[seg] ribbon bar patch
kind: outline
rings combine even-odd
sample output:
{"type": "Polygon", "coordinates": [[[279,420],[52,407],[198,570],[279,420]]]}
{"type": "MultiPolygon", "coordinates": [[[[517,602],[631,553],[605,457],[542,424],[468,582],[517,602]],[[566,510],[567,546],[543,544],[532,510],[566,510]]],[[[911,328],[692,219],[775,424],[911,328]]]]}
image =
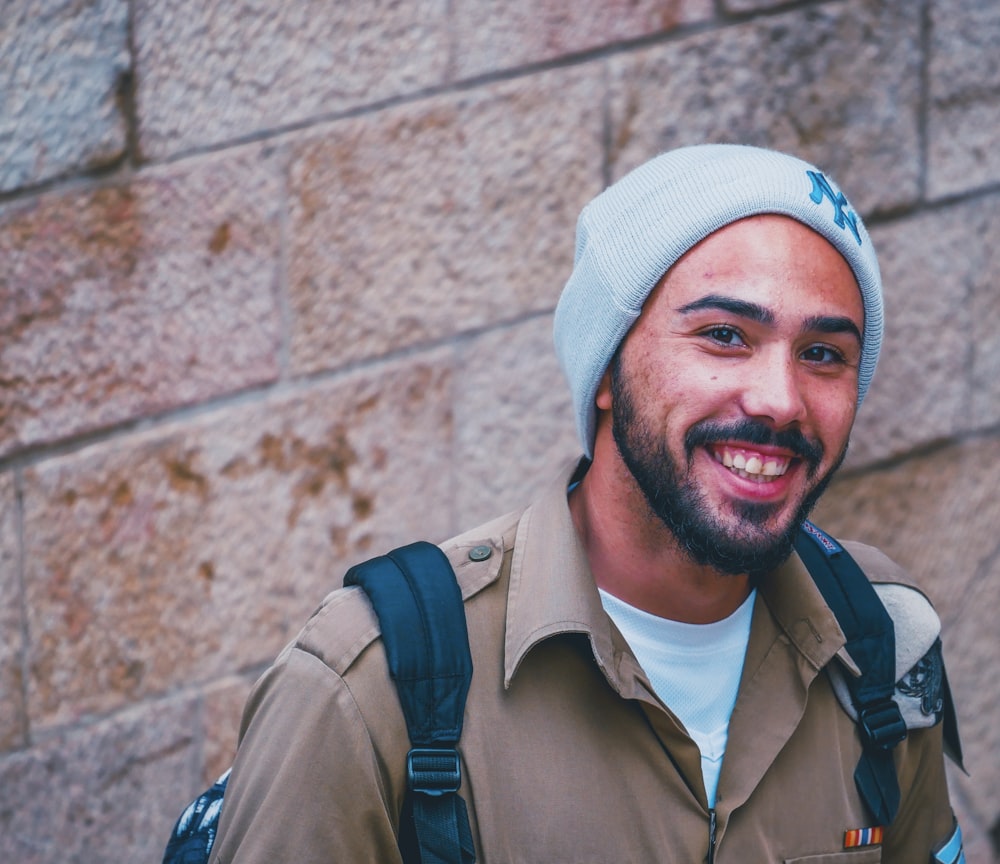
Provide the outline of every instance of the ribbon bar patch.
{"type": "Polygon", "coordinates": [[[845,832],[844,845],[845,849],[867,846],[878,845],[882,843],[884,827],[880,826],[867,828],[852,829],[845,832]]]}

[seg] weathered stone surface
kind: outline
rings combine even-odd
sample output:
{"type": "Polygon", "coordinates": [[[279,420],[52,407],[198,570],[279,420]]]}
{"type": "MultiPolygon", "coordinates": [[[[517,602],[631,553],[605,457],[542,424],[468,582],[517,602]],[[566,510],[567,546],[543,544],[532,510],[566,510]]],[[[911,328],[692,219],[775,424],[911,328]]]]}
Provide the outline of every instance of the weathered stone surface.
{"type": "Polygon", "coordinates": [[[722,0],[723,9],[727,12],[732,13],[744,13],[775,8],[786,4],[786,0],[722,0]]]}
{"type": "Polygon", "coordinates": [[[182,809],[191,774],[190,741],[193,704],[188,698],[149,703],[105,722],[50,738],[30,750],[0,758],[0,860],[25,864],[89,864],[100,861],[147,862],[160,861],[173,821],[182,809]]]}
{"type": "Polygon", "coordinates": [[[930,35],[929,68],[930,101],[928,120],[928,192],[933,196],[943,196],[997,182],[1000,177],[1000,157],[995,146],[996,130],[1000,122],[1000,61],[997,50],[1000,39],[1000,5],[972,0],[936,0],[930,4],[930,35]]]}
{"type": "Polygon", "coordinates": [[[456,532],[528,504],[552,481],[561,462],[580,454],[568,387],[559,368],[552,342],[552,318],[548,315],[484,334],[463,345],[457,367],[455,412],[456,430],[456,532]]]}
{"type": "Polygon", "coordinates": [[[352,563],[415,538],[442,539],[448,534],[451,483],[447,468],[452,438],[449,356],[445,354],[361,375],[159,429],[43,463],[25,474],[26,597],[30,629],[28,703],[34,729],[72,722],[82,715],[103,714],[175,686],[192,686],[271,660],[352,563]]]}
{"type": "Polygon", "coordinates": [[[21,600],[19,543],[17,530],[15,486],[13,474],[0,474],[0,752],[25,745],[26,719],[22,679],[23,627],[23,605],[21,600]]]}
{"type": "Polygon", "coordinates": [[[1000,57],[996,52],[997,42],[1000,37],[1000,6],[980,0],[933,0],[929,3],[930,21],[930,77],[933,95],[937,97],[987,91],[1000,89],[1000,57]]]}
{"type": "Polygon", "coordinates": [[[987,428],[1000,422],[1000,325],[1000,247],[996,240],[1000,235],[1000,196],[995,195],[968,206],[969,218],[966,227],[969,262],[963,264],[963,276],[969,292],[972,320],[972,367],[971,424],[976,428],[987,428]]]}
{"type": "Polygon", "coordinates": [[[611,166],[616,178],[660,151],[683,145],[711,141],[755,144],[790,151],[818,164],[835,176],[859,211],[887,210],[912,202],[917,198],[920,164],[918,113],[920,102],[920,6],[907,0],[821,4],[621,55],[610,60],[611,166]]]}
{"type": "Polygon", "coordinates": [[[930,110],[928,158],[928,196],[941,197],[996,184],[1000,178],[1000,156],[995,145],[997,129],[1000,125],[1000,93],[990,101],[969,99],[960,103],[936,106],[930,110]]]}
{"type": "Polygon", "coordinates": [[[996,626],[996,611],[1000,606],[1000,544],[995,527],[1000,524],[1000,498],[995,494],[1000,482],[1000,438],[995,436],[945,448],[925,457],[907,460],[895,467],[834,483],[817,510],[816,521],[838,536],[861,539],[879,547],[905,567],[930,594],[941,616],[948,672],[957,707],[971,779],[952,778],[963,788],[966,804],[975,812],[979,826],[989,828],[1000,814],[1000,765],[995,757],[1000,750],[1000,730],[996,723],[996,691],[991,682],[1000,662],[1000,631],[996,626]]]}
{"type": "Polygon", "coordinates": [[[427,88],[445,80],[448,60],[446,1],[420,0],[404,3],[382,0],[363,3],[333,3],[311,0],[212,2],[191,4],[182,0],[139,0],[136,5],[137,98],[141,149],[146,157],[159,158],[184,150],[300,124],[307,120],[427,88]]]}
{"type": "Polygon", "coordinates": [[[0,193],[35,184],[72,172],[97,168],[118,159],[126,149],[126,121],[119,96],[122,78],[129,68],[127,37],[128,0],[95,0],[83,4],[59,0],[20,0],[5,4],[0,19],[0,193]]]}
{"type": "Polygon", "coordinates": [[[462,78],[575,53],[617,42],[669,31],[680,25],[710,19],[713,13],[712,0],[590,0],[569,4],[556,0],[515,0],[505,3],[458,3],[453,6],[454,31],[461,36],[455,42],[456,76],[462,78]]]}
{"type": "Polygon", "coordinates": [[[168,166],[127,184],[79,192],[53,193],[0,212],[0,422],[0,455],[24,445],[44,443],[276,378],[281,319],[276,293],[279,248],[275,164],[256,147],[181,166],[168,166]]]}
{"type": "Polygon", "coordinates": [[[204,740],[202,744],[203,768],[199,783],[191,791],[191,799],[215,782],[232,764],[236,751],[242,711],[255,677],[230,676],[206,686],[203,696],[203,718],[204,740]]]}
{"type": "Polygon", "coordinates": [[[884,346],[874,384],[858,416],[850,463],[853,467],[875,458],[893,456],[949,435],[985,428],[1000,419],[1000,361],[997,350],[997,334],[1000,330],[1000,299],[995,288],[1000,278],[1000,253],[992,239],[1000,234],[1000,195],[929,212],[873,229],[872,236],[880,257],[885,292],[886,324],[884,346]]]}
{"type": "Polygon", "coordinates": [[[964,205],[919,215],[872,229],[872,238],[879,255],[885,294],[885,335],[879,366],[872,387],[861,409],[852,440],[850,465],[856,466],[874,459],[903,453],[914,447],[975,426],[970,371],[977,350],[969,336],[973,330],[972,286],[977,283],[992,284],[991,274],[983,272],[985,248],[980,232],[991,219],[982,205],[964,205]]]}
{"type": "Polygon", "coordinates": [[[331,125],[297,147],[291,171],[291,359],[296,372],[310,372],[523,316],[527,312],[552,308],[572,265],[573,233],[579,209],[601,186],[601,104],[592,97],[594,82],[579,70],[562,70],[471,92],[423,102],[331,125]]]}

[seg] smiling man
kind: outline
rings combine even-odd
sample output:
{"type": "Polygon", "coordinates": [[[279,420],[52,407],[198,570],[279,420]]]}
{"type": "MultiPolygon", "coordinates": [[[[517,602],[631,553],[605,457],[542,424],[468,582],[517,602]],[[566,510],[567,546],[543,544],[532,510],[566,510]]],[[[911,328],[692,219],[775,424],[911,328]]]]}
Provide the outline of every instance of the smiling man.
{"type": "MultiPolygon", "coordinates": [[[[555,312],[555,345],[572,392],[583,456],[534,504],[442,544],[461,584],[474,669],[459,749],[471,832],[479,862],[579,862],[889,864],[962,861],[961,835],[950,808],[943,761],[946,738],[954,745],[935,612],[898,567],[873,548],[845,543],[861,569],[851,575],[822,562],[851,560],[843,546],[804,521],[845,455],[856,412],[871,382],[882,336],[881,279],[870,237],[842,192],[814,165],[758,148],[712,145],[674,150],[640,167],[598,196],[579,217],[574,268],[555,312]],[[883,669],[884,692],[866,696],[871,668],[883,669]]],[[[257,685],[248,703],[213,860],[221,862],[398,861],[408,739],[365,595],[349,587],[335,592],[257,685]]]]}

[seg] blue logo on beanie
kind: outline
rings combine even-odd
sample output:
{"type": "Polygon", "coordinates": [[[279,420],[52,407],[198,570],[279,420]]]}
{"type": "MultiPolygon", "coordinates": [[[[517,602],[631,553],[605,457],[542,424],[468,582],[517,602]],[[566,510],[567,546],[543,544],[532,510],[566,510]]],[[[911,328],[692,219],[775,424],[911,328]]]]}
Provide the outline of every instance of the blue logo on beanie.
{"type": "Polygon", "coordinates": [[[834,220],[836,225],[842,228],[849,228],[857,241],[858,245],[863,245],[857,226],[857,216],[852,210],[844,211],[849,205],[843,193],[834,190],[824,174],[810,170],[806,172],[812,182],[813,186],[810,197],[814,203],[819,204],[823,201],[824,197],[829,198],[834,208],[834,220]]]}

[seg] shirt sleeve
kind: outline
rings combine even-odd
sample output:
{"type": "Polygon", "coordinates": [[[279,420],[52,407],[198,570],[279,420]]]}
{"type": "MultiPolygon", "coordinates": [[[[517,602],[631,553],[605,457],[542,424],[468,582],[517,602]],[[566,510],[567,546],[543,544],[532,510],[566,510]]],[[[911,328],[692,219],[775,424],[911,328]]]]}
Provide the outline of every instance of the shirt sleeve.
{"type": "Polygon", "coordinates": [[[320,864],[369,864],[374,861],[396,864],[400,861],[395,834],[396,813],[385,792],[385,784],[366,724],[345,681],[314,655],[294,648],[285,653],[254,687],[244,713],[242,737],[223,805],[218,834],[211,857],[212,864],[320,864]]]}
{"type": "Polygon", "coordinates": [[[934,861],[933,854],[954,831],[954,817],[950,806],[942,747],[942,724],[933,727],[910,731],[907,739],[896,748],[896,764],[901,793],[901,805],[897,816],[887,830],[882,859],[883,864],[911,864],[934,861]]]}

